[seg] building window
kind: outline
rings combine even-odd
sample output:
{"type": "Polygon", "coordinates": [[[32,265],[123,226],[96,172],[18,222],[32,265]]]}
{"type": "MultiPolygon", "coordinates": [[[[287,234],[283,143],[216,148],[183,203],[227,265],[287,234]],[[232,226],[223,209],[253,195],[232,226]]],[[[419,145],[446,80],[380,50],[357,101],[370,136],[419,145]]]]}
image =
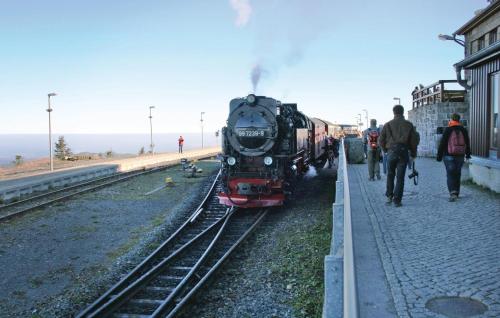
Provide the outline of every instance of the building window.
{"type": "Polygon", "coordinates": [[[490,120],[490,148],[498,150],[499,146],[499,115],[500,93],[500,71],[491,75],[490,80],[490,115],[491,113],[490,120]]]}
{"type": "Polygon", "coordinates": [[[490,45],[496,42],[497,40],[497,28],[495,28],[495,29],[489,32],[489,45],[490,45]]]}
{"type": "Polygon", "coordinates": [[[485,46],[485,39],[483,35],[482,37],[480,37],[477,41],[477,51],[478,51],[484,48],[485,46]]]}

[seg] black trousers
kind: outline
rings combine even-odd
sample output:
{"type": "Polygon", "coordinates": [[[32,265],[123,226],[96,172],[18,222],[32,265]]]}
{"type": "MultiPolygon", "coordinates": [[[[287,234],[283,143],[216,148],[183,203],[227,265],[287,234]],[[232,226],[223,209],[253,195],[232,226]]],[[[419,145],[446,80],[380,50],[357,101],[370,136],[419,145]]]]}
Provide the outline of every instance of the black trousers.
{"type": "Polygon", "coordinates": [[[386,196],[393,197],[394,202],[401,202],[403,195],[404,185],[404,181],[407,163],[408,163],[409,159],[408,149],[406,147],[396,146],[388,151],[387,157],[387,161],[388,171],[387,175],[386,196]],[[396,177],[396,183],[394,186],[394,180],[396,177]]]}
{"type": "Polygon", "coordinates": [[[443,159],[446,168],[447,174],[447,183],[448,189],[450,194],[454,194],[458,195],[460,192],[460,187],[461,171],[464,161],[464,156],[444,156],[443,159]]]}

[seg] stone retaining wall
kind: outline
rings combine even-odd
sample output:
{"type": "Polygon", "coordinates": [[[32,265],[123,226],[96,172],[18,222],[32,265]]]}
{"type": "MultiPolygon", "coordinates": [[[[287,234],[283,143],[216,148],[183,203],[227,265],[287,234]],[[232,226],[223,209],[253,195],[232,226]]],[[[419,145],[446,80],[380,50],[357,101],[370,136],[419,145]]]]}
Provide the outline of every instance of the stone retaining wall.
{"type": "Polygon", "coordinates": [[[418,147],[418,155],[426,157],[435,157],[437,154],[437,149],[442,135],[442,131],[447,126],[450,119],[450,115],[455,112],[461,115],[462,122],[466,128],[469,123],[469,110],[468,101],[463,102],[444,102],[422,106],[408,111],[408,118],[415,126],[420,136],[420,143],[418,147]],[[437,132],[440,127],[441,133],[437,132]]]}

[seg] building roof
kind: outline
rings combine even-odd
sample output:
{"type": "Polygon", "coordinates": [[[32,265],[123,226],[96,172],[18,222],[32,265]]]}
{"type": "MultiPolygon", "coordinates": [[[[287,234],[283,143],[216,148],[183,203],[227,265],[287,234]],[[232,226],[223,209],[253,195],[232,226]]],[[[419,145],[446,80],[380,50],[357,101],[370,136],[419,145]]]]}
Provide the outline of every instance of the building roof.
{"type": "Polygon", "coordinates": [[[454,35],[463,35],[475,27],[494,14],[499,10],[500,10],[500,0],[496,0],[491,3],[479,13],[477,14],[470,20],[464,25],[456,31],[455,30],[454,35]]]}

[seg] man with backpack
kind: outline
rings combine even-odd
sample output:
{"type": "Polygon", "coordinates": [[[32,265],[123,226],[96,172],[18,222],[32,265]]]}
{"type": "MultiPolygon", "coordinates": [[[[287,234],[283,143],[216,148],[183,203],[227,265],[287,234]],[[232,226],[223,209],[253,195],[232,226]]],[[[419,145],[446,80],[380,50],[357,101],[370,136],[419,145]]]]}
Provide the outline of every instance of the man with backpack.
{"type": "Polygon", "coordinates": [[[370,181],[374,181],[376,176],[379,181],[381,179],[380,170],[380,165],[379,165],[381,153],[379,142],[380,130],[377,126],[377,122],[376,119],[370,119],[370,127],[364,131],[363,136],[363,142],[364,142],[367,155],[368,171],[370,181]]]}
{"type": "Polygon", "coordinates": [[[402,206],[402,199],[404,187],[404,178],[407,164],[409,160],[410,155],[414,161],[417,154],[418,141],[415,128],[412,123],[404,118],[404,108],[400,105],[393,106],[394,119],[388,122],[384,125],[379,139],[379,143],[383,151],[387,153],[387,161],[388,169],[386,190],[387,204],[391,204],[393,202],[396,207],[402,206]],[[396,177],[396,185],[393,184],[396,177]]]}
{"type": "Polygon", "coordinates": [[[470,142],[467,130],[460,124],[460,115],[455,113],[451,115],[451,119],[443,133],[438,150],[437,161],[444,161],[447,174],[447,186],[450,194],[449,201],[452,202],[457,200],[459,196],[460,190],[461,169],[464,162],[464,157],[470,159],[471,155],[470,146],[470,142]]]}

